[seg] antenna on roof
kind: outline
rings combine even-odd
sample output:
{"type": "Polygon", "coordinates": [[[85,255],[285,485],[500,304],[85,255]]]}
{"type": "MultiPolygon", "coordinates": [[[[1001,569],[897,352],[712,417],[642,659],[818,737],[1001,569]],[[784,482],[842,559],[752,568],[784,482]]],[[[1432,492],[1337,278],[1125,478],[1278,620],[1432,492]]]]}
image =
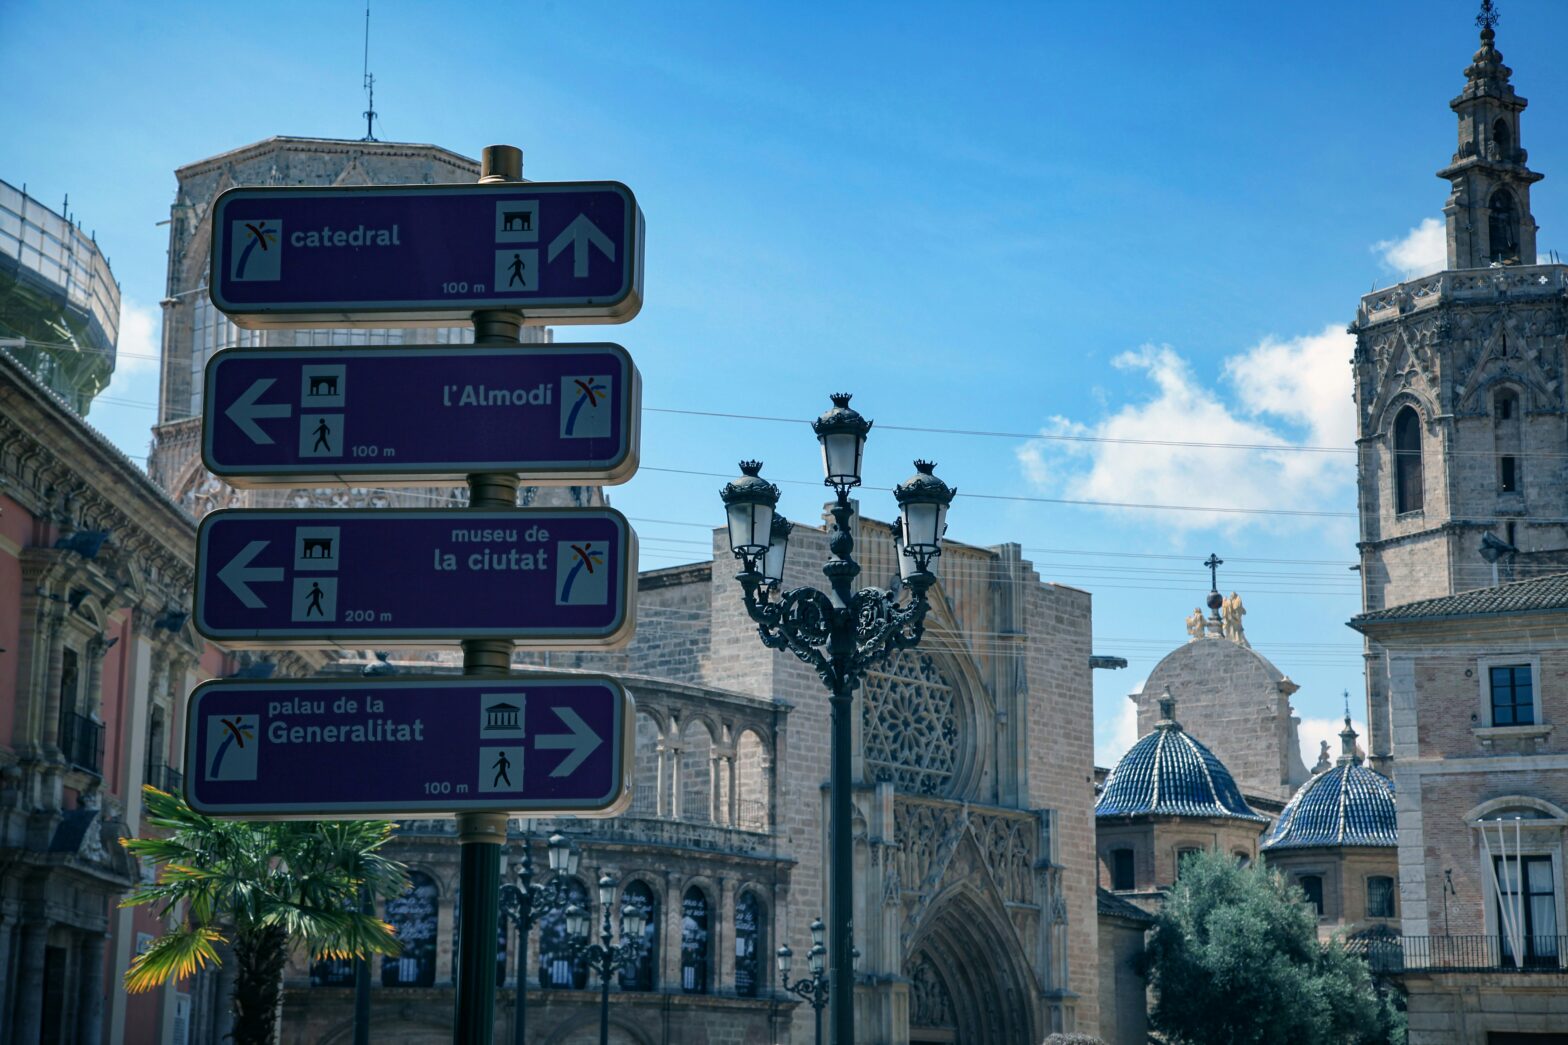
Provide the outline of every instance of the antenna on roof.
{"type": "Polygon", "coordinates": [[[367,110],[361,114],[367,119],[367,132],[362,141],[376,141],[373,131],[374,121],[377,117],[374,107],[374,76],[368,71],[368,52],[370,21],[370,6],[367,0],[365,18],[364,60],[362,76],[363,86],[367,93],[367,110]]]}

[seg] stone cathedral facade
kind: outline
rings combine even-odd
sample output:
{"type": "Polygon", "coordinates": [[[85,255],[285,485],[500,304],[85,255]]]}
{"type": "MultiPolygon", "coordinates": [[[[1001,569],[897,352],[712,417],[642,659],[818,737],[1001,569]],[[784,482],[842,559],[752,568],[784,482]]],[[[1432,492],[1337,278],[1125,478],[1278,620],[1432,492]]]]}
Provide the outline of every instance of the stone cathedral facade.
{"type": "MultiPolygon", "coordinates": [[[[955,1041],[1035,1045],[1052,1030],[1096,1030],[1099,1006],[1093,802],[1089,594],[1042,581],[1014,544],[985,549],[953,543],[942,556],[924,643],[876,670],[858,693],[855,731],[857,1040],[880,1045],[955,1041]]],[[[744,611],[722,531],[716,532],[713,560],[641,575],[636,641],[616,653],[516,654],[515,671],[607,671],[622,680],[637,702],[634,804],[613,820],[513,821],[507,860],[528,844],[545,881],[544,838],[558,830],[574,838],[583,855],[579,876],[563,887],[590,902],[605,871],[650,915],[643,959],[611,986],[611,1041],[636,1045],[810,1042],[813,1012],[780,983],[773,952],[788,942],[803,976],[811,921],[827,912],[828,699],[810,667],[762,647],[744,611]]],[[[199,454],[201,368],[217,349],[236,347],[464,342],[467,329],[242,332],[213,309],[205,293],[212,200],[229,185],[473,181],[474,162],[435,146],[278,137],[181,167],[172,215],[159,416],[150,474],[196,518],[217,507],[459,506],[464,491],[354,488],[236,491],[202,469],[199,454]]],[[[374,963],[374,1042],[419,1045],[450,1040],[459,856],[450,818],[403,822],[393,854],[413,868],[413,888],[381,909],[407,943],[403,955],[374,963]]],[[[542,921],[521,951],[513,927],[502,927],[496,1039],[511,1040],[518,987],[527,992],[529,1041],[553,1045],[597,1040],[598,984],[565,954],[560,915],[542,921]]],[[[352,969],[345,963],[297,961],[286,976],[285,1041],[298,1044],[351,1041],[352,969]]],[[[458,671],[456,651],[345,652],[320,673],[458,671]]],[[[226,1030],[227,972],[218,968],[194,978],[190,1041],[220,1042],[226,1030]]],[[[898,576],[889,526],[857,516],[857,550],[866,583],[887,585],[898,576]]],[[[788,584],[819,584],[828,541],[822,528],[796,527],[788,584]]],[[[261,651],[230,659],[227,670],[284,675],[312,669],[261,651]]],[[[600,489],[524,489],[519,503],[603,503],[600,489]]],[[[635,326],[622,337],[635,350],[635,326]]]]}

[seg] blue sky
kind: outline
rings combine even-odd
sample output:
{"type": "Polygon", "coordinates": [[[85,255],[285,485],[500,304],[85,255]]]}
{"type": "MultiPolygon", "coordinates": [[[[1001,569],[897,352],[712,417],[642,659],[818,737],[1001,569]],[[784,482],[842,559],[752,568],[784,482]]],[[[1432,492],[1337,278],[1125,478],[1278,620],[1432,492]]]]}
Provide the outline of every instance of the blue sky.
{"type": "MultiPolygon", "coordinates": [[[[822,498],[815,445],[803,422],[844,389],[878,425],[867,448],[867,486],[891,487],[925,455],[960,489],[950,535],[973,544],[1019,541],[1045,577],[1094,592],[1096,651],[1130,658],[1128,671],[1096,673],[1096,734],[1102,761],[1130,742],[1127,693],[1184,634],[1182,621],[1207,591],[1206,554],[1222,555],[1221,587],[1244,594],[1252,643],[1296,681],[1309,765],[1349,689],[1361,720],[1359,644],[1343,622],[1357,610],[1348,324],[1360,293],[1429,268],[1446,185],[1432,176],[1454,149],[1453,98],[1477,39],[1471,0],[1375,4],[828,4],[382,3],[372,9],[371,52],[381,139],[437,143],[471,156],[493,141],[523,146],[531,179],[622,179],[637,192],[648,223],[646,308],[627,326],[561,330],[563,340],[618,340],[645,375],[644,469],[611,499],[637,521],[647,567],[701,559],[721,511],[715,492],[741,455],[762,457],[792,517],[811,518],[822,498]],[[1255,514],[1094,507],[1062,500],[1259,509],[1255,514]],[[1247,450],[1097,442],[1103,438],[1281,446],[1247,450]],[[696,418],[679,409],[801,421],[696,418]]],[[[0,57],[9,73],[1,176],[58,209],[62,196],[110,256],[127,302],[117,380],[89,418],[132,455],[145,455],[156,392],[155,361],[174,167],[277,134],[360,138],[363,5],[355,3],[10,3],[0,7],[0,57]]],[[[1521,135],[1533,167],[1549,176],[1532,197],[1542,248],[1568,250],[1567,68],[1568,4],[1504,0],[1497,42],[1530,105],[1521,135]]],[[[891,495],[868,489],[863,510],[890,518],[891,495]]]]}

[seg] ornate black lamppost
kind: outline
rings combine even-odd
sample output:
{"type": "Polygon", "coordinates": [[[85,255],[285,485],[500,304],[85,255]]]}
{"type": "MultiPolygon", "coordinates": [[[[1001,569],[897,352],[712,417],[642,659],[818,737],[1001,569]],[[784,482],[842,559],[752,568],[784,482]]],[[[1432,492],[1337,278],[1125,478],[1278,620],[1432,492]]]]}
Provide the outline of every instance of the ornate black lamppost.
{"type": "Polygon", "coordinates": [[[571,942],[574,959],[581,959],[600,977],[601,984],[599,1045],[608,1045],[609,986],[611,977],[621,970],[631,970],[639,958],[646,925],[646,914],[639,904],[627,903],[621,909],[621,944],[613,944],[611,909],[614,905],[617,882],[613,876],[606,874],[598,882],[599,903],[602,913],[599,943],[589,943],[587,937],[591,920],[590,912],[575,903],[566,908],[566,931],[571,942]]]}
{"type": "Polygon", "coordinates": [[[831,848],[832,992],[841,1000],[831,1014],[836,1045],[853,1044],[853,879],[851,775],[852,697],[868,669],[898,650],[917,646],[929,604],[926,592],[936,579],[930,568],[940,551],[947,509],[956,492],[934,476],[932,463],[916,461],[917,474],[893,491],[900,508],[900,571],[910,599],[901,603],[897,592],[854,586],[861,567],[852,558],[850,491],[861,483],[861,458],[871,423],[849,407],[849,394],[834,394],[833,407],[812,423],[824,455],[825,483],[835,491],[830,559],[823,566],[830,592],[800,586],[778,595],[791,526],[776,516],[779,488],[759,477],[760,462],[741,462],[742,476],[722,489],[731,550],[743,564],[738,579],[746,607],[766,648],[785,649],[813,667],[831,691],[831,848]]]}
{"type": "MultiPolygon", "coordinates": [[[[821,1045],[822,1037],[821,1013],[828,1001],[830,985],[824,970],[824,962],[826,951],[824,944],[825,926],[819,917],[812,923],[810,928],[813,944],[808,954],[808,964],[811,976],[791,983],[789,976],[792,967],[793,953],[788,945],[782,945],[777,949],[776,958],[782,985],[786,991],[796,994],[810,1004],[814,1012],[815,1042],[821,1045]]],[[[852,965],[858,967],[859,950],[852,949],[852,965]]]]}
{"type": "Polygon", "coordinates": [[[521,857],[517,864],[517,884],[507,883],[500,888],[499,910],[516,923],[518,950],[514,1030],[514,1045],[526,1045],[526,1011],[528,939],[534,924],[546,914],[566,907],[570,901],[565,888],[567,881],[577,873],[580,853],[563,834],[551,835],[548,843],[549,867],[556,874],[548,884],[533,883],[534,871],[529,847],[525,839],[520,845],[521,857]]]}

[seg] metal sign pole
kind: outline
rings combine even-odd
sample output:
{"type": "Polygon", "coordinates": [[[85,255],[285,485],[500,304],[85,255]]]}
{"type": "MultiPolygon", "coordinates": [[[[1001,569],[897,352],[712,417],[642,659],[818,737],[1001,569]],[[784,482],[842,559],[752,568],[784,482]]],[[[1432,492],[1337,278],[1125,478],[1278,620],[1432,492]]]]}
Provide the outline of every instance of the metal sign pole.
{"type": "MultiPolygon", "coordinates": [[[[462,813],[456,818],[460,854],[460,937],[456,971],[454,1045],[492,1045],[493,1038],[501,848],[506,840],[507,816],[495,813],[462,813]]],[[[472,639],[463,641],[463,675],[496,678],[509,676],[513,643],[506,639],[472,639]]],[[[519,480],[515,473],[480,473],[468,475],[471,509],[515,509],[519,480]]],[[[499,310],[474,312],[475,344],[518,344],[523,317],[520,311],[499,310]]],[[[522,153],[516,146],[487,146],[482,153],[481,183],[521,181],[522,153]]]]}

